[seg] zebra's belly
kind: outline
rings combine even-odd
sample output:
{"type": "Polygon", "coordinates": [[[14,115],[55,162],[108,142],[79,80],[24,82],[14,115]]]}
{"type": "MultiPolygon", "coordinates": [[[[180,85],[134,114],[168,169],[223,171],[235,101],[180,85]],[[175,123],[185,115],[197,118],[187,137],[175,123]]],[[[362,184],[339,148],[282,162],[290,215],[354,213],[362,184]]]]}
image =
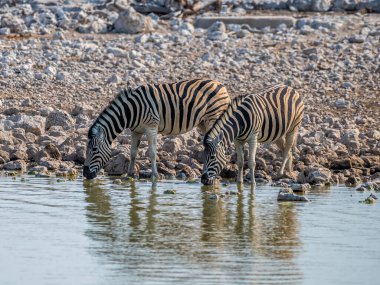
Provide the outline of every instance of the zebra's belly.
{"type": "Polygon", "coordinates": [[[165,125],[160,125],[158,129],[158,133],[164,135],[178,135],[186,133],[194,129],[198,124],[196,125],[191,125],[187,127],[185,127],[179,128],[178,126],[170,125],[171,126],[165,125]]]}

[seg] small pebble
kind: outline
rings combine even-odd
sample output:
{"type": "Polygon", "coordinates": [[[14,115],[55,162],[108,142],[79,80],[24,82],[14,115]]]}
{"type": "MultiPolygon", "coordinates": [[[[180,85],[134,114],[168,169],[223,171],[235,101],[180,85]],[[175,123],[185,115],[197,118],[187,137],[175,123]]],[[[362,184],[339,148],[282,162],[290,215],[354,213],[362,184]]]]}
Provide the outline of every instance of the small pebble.
{"type": "Polygon", "coordinates": [[[301,184],[295,183],[296,184],[291,184],[291,188],[293,192],[306,192],[311,188],[310,184],[306,183],[305,184],[301,184]]]}
{"type": "Polygon", "coordinates": [[[164,191],[164,194],[176,194],[176,190],[174,189],[168,189],[164,191]]]}
{"type": "Polygon", "coordinates": [[[363,191],[367,190],[365,187],[361,186],[357,188],[356,191],[365,192],[363,191]]]}
{"type": "Polygon", "coordinates": [[[305,202],[309,202],[309,200],[307,197],[301,196],[294,194],[291,188],[288,188],[280,190],[277,199],[279,201],[296,201],[305,202]]]}
{"type": "Polygon", "coordinates": [[[35,176],[35,177],[40,178],[48,178],[51,176],[46,174],[37,173],[35,176]]]}
{"type": "Polygon", "coordinates": [[[373,194],[370,194],[365,200],[361,201],[359,201],[359,203],[370,204],[374,204],[378,198],[373,194]]]}
{"type": "Polygon", "coordinates": [[[288,187],[290,186],[286,183],[284,182],[280,182],[278,181],[271,184],[272,187],[288,187]]]}

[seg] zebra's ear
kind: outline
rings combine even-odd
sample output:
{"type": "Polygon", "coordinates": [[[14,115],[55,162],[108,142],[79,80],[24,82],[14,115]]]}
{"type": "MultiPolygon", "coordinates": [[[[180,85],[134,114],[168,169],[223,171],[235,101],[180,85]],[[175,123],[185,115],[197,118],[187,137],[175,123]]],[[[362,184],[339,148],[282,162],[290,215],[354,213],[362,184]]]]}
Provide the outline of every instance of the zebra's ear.
{"type": "Polygon", "coordinates": [[[97,126],[92,127],[89,134],[91,139],[92,136],[92,138],[95,137],[102,137],[104,135],[99,126],[100,125],[95,125],[97,126]]]}
{"type": "Polygon", "coordinates": [[[97,136],[98,132],[98,128],[97,127],[93,127],[92,129],[91,127],[90,134],[89,132],[90,137],[94,137],[97,136]]]}

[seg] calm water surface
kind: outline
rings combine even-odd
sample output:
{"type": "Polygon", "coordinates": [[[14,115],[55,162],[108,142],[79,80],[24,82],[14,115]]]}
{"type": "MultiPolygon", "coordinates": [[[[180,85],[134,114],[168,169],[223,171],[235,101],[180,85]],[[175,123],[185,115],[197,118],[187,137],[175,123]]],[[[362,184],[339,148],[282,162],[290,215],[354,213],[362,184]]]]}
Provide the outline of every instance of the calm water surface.
{"type": "MultiPolygon", "coordinates": [[[[353,188],[337,187],[308,193],[311,203],[280,203],[276,200],[278,189],[267,186],[257,186],[255,199],[247,185],[241,195],[233,196],[217,201],[209,200],[200,184],[189,184],[178,181],[162,181],[153,186],[148,182],[138,182],[121,185],[113,184],[112,180],[102,179],[85,186],[82,180],[59,182],[55,179],[47,179],[24,176],[23,180],[2,176],[0,180],[0,285],[15,284],[152,284],[379,284],[378,268],[380,264],[380,204],[369,205],[357,203],[368,196],[370,192],[358,193],[353,188]],[[165,189],[177,189],[175,195],[164,194],[165,189]]],[[[228,189],[237,191],[237,185],[221,187],[222,194],[228,189]]]]}

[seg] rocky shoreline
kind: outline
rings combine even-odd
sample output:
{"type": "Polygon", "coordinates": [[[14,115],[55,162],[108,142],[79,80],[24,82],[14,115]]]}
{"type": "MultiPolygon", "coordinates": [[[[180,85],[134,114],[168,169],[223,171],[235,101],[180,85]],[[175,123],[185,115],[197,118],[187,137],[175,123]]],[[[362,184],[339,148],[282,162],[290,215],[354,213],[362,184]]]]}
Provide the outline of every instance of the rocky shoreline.
{"type": "MultiPolygon", "coordinates": [[[[0,168],[6,171],[29,171],[43,175],[50,171],[63,176],[77,175],[84,161],[88,128],[99,113],[116,94],[118,89],[128,86],[135,87],[144,83],[172,82],[190,78],[212,78],[224,83],[231,96],[251,93],[282,82],[296,88],[304,99],[306,109],[295,153],[295,171],[281,179],[280,183],[307,183],[321,185],[332,183],[345,183],[352,185],[380,178],[380,28],[377,14],[365,13],[348,14],[342,13],[286,13],[294,25],[282,24],[257,28],[250,24],[225,22],[222,18],[206,28],[198,28],[196,22],[202,17],[236,17],[236,9],[229,14],[210,12],[206,15],[190,16],[183,19],[174,16],[165,20],[151,14],[146,16],[129,9],[104,9],[95,18],[94,13],[82,14],[84,7],[71,5],[72,12],[59,13],[46,3],[35,1],[28,4],[9,5],[0,12],[0,159],[0,168]],[[109,20],[104,27],[98,23],[106,13],[109,20]],[[117,28],[122,34],[109,33],[117,28]],[[83,17],[82,29],[78,24],[83,17]],[[124,29],[134,26],[134,31],[124,29]]],[[[199,134],[195,131],[176,137],[160,137],[158,148],[158,171],[165,178],[193,179],[199,177],[202,167],[202,148],[199,134]]],[[[275,145],[262,145],[258,148],[256,182],[266,183],[278,180],[276,173],[280,166],[282,157],[275,145]]],[[[115,140],[111,161],[105,168],[107,175],[123,175],[126,171],[129,159],[130,132],[126,131],[115,140]]],[[[136,167],[141,179],[151,175],[147,151],[147,142],[143,137],[136,167]]],[[[237,175],[236,158],[231,147],[231,162],[222,173],[222,177],[232,179],[237,175]]],[[[245,9],[244,16],[254,20],[259,13],[245,9]]],[[[265,15],[283,16],[281,12],[265,12],[265,15]]]]}

